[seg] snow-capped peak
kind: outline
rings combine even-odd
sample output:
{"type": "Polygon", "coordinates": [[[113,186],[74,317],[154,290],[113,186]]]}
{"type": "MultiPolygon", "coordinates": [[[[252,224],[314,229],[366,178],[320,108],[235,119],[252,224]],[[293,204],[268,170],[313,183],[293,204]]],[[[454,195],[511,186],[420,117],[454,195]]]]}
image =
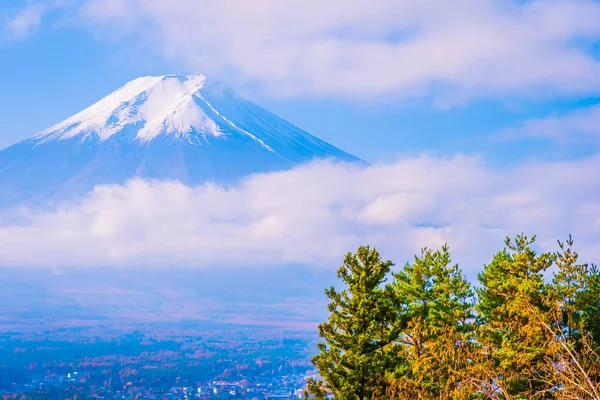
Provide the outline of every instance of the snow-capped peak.
{"type": "Polygon", "coordinates": [[[211,136],[218,137],[222,134],[217,123],[209,117],[198,103],[202,98],[200,91],[205,82],[205,76],[201,74],[187,76],[179,76],[171,75],[137,78],[81,112],[50,128],[35,137],[43,142],[49,140],[96,136],[103,141],[131,126],[135,126],[137,131],[136,140],[147,143],[162,134],[189,141],[192,133],[205,138],[211,136]]]}

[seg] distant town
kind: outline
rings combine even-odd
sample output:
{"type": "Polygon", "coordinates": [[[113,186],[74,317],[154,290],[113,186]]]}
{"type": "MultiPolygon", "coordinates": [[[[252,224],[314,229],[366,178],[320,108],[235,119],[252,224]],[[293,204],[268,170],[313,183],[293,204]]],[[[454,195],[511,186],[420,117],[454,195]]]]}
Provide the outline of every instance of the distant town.
{"type": "Polygon", "coordinates": [[[43,377],[39,376],[33,377],[31,381],[26,383],[11,383],[10,388],[0,389],[0,394],[4,400],[15,399],[53,398],[66,399],[80,399],[93,398],[98,400],[125,399],[175,400],[196,399],[276,399],[290,400],[304,397],[305,383],[314,373],[287,375],[265,378],[258,378],[251,382],[245,379],[231,381],[217,380],[199,383],[193,386],[180,385],[172,386],[150,386],[142,380],[133,379],[121,387],[88,385],[84,376],[75,371],[65,375],[49,374],[43,377]]]}
{"type": "Polygon", "coordinates": [[[43,339],[0,331],[0,395],[2,400],[37,400],[41,399],[76,400],[148,399],[153,400],[214,399],[295,399],[303,397],[307,380],[317,374],[310,362],[315,338],[313,334],[288,332],[283,334],[261,329],[216,330],[173,333],[154,327],[154,333],[106,333],[100,328],[91,336],[67,330],[46,334],[43,339]]]}

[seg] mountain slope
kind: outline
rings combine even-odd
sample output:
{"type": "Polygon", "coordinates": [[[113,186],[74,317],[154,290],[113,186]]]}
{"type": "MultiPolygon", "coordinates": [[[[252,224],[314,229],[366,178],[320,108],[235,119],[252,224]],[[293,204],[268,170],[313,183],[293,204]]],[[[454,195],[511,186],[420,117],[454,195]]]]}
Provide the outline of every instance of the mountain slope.
{"type": "Polygon", "coordinates": [[[361,162],[357,158],[330,145],[234,93],[222,84],[208,80],[203,75],[181,76],[166,76],[137,78],[85,110],[29,139],[0,151],[0,207],[25,202],[61,199],[87,192],[97,184],[122,183],[131,178],[176,179],[188,184],[196,184],[208,181],[230,183],[250,174],[286,169],[314,159],[327,158],[350,162],[361,162]]]}

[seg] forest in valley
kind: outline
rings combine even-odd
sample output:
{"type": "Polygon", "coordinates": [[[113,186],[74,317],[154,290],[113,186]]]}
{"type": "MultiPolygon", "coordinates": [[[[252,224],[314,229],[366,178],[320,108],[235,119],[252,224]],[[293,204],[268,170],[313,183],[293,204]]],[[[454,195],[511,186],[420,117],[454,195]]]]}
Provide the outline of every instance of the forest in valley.
{"type": "Polygon", "coordinates": [[[492,256],[479,272],[477,282],[471,283],[464,276],[459,266],[453,263],[447,245],[437,250],[425,249],[409,263],[397,269],[373,248],[361,246],[355,254],[348,254],[338,271],[339,287],[327,289],[329,318],[319,326],[320,343],[313,363],[319,370],[320,379],[310,379],[305,397],[321,399],[331,396],[343,400],[391,399],[600,399],[600,271],[593,265],[580,262],[571,238],[557,244],[555,252],[536,252],[535,239],[521,235],[506,240],[504,248],[492,256]]]}

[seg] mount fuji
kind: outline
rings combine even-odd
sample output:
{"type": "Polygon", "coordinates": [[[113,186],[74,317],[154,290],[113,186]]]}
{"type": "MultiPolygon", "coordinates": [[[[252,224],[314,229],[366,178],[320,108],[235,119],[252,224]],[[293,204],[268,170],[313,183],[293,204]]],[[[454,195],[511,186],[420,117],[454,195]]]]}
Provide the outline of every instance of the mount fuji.
{"type": "Polygon", "coordinates": [[[120,184],[134,177],[176,180],[189,184],[199,184],[205,182],[232,183],[250,174],[283,170],[316,159],[326,158],[344,162],[363,162],[359,159],[315,137],[238,95],[222,84],[199,74],[188,76],[170,75],[135,79],[88,108],[31,138],[0,151],[0,206],[67,198],[88,192],[99,184],[120,184]]]}

